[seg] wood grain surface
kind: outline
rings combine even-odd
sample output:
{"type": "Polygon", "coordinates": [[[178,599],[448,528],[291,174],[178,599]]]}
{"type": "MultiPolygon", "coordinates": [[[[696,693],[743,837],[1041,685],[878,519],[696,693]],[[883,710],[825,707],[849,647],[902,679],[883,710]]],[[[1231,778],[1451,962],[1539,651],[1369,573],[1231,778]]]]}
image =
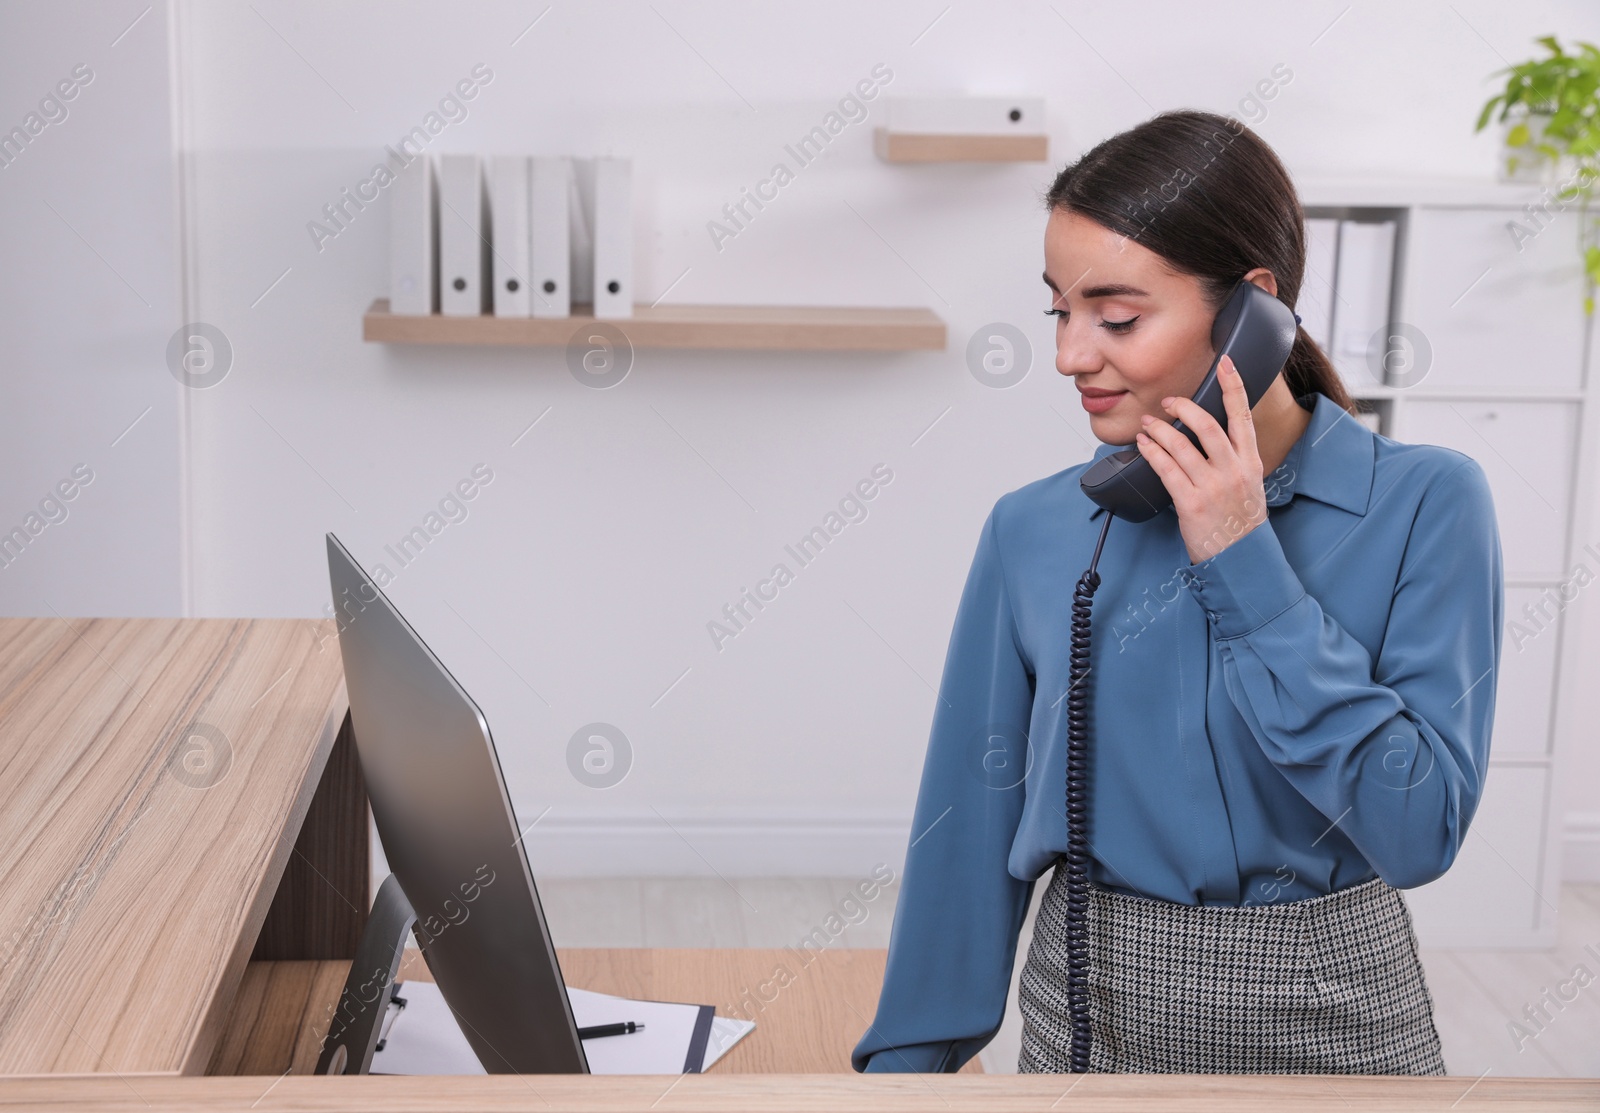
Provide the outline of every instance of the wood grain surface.
{"type": "MultiPolygon", "coordinates": [[[[834,948],[803,953],[792,949],[617,949],[559,949],[558,956],[567,985],[618,996],[713,1005],[720,1015],[756,1021],[756,1029],[731,1048],[711,1069],[720,1073],[850,1073],[850,1053],[875,1013],[886,957],[884,950],[834,948]]],[[[252,963],[247,973],[236,1010],[209,1070],[213,1073],[311,1073],[349,963],[252,963]]],[[[433,980],[419,951],[407,950],[399,975],[402,980],[433,980]]],[[[963,1067],[963,1073],[982,1073],[976,1056],[963,1067]]]]}
{"type": "Polygon", "coordinates": [[[332,622],[282,620],[73,619],[0,619],[0,1072],[200,1072],[207,1064],[347,708],[332,622]]]}
{"type": "MultiPolygon", "coordinates": [[[[875,949],[657,949],[571,949],[558,952],[563,974],[569,985],[620,996],[715,1005],[718,1014],[757,1022],[755,1030],[734,1045],[712,1069],[727,1073],[850,1073],[850,1053],[874,1017],[884,974],[887,951],[875,949]]],[[[976,1056],[962,1069],[969,1073],[982,1073],[976,1056]]]]}
{"type": "Polygon", "coordinates": [[[369,807],[351,722],[346,713],[252,953],[252,960],[352,959],[355,955],[372,905],[369,807]]]}
{"type": "Polygon", "coordinates": [[[528,1110],[543,1113],[860,1113],[1130,1113],[1367,1113],[1406,1111],[1522,1113],[1591,1113],[1600,1106],[1600,1080],[1439,1077],[1101,1075],[828,1075],[748,1075],[711,1073],[701,1075],[647,1076],[304,1077],[116,1078],[13,1080],[0,1087],[0,1108],[48,1108],[55,1113],[136,1113],[256,1109],[262,1113],[333,1113],[361,1110],[407,1113],[528,1110]]]}
{"type": "Polygon", "coordinates": [[[878,127],[874,133],[874,152],[885,161],[903,163],[1048,161],[1048,136],[1043,134],[997,135],[937,134],[894,132],[878,127]]]}
{"type": "MultiPolygon", "coordinates": [[[[635,348],[780,350],[810,351],[833,350],[895,351],[945,349],[946,325],[932,310],[918,308],[636,305],[633,317],[610,319],[598,323],[618,329],[635,348]]],[[[389,313],[389,299],[376,299],[363,317],[364,341],[412,344],[566,346],[578,336],[580,329],[597,323],[582,305],[568,318],[454,317],[437,314],[412,316],[389,313]]]]}

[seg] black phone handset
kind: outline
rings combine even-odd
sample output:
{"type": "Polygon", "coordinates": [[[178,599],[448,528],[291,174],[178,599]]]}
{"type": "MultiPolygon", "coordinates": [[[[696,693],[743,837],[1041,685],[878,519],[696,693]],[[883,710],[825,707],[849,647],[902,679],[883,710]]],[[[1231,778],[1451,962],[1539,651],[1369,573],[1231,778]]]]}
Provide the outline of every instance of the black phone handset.
{"type": "MultiPolygon", "coordinates": [[[[1110,454],[1091,465],[1079,481],[1089,499],[1108,511],[1088,569],[1076,584],[1072,608],[1066,788],[1068,908],[1067,912],[1069,1060],[1072,1073],[1088,1073],[1092,1042],[1089,1002],[1088,874],[1087,793],[1088,701],[1086,682],[1090,668],[1091,606],[1101,579],[1096,569],[1112,519],[1119,517],[1135,523],[1150,520],[1173,503],[1172,498],[1136,445],[1110,454]]],[[[1214,320],[1211,337],[1216,356],[1193,398],[1226,431],[1228,423],[1218,370],[1222,355],[1229,355],[1241,376],[1250,406],[1254,407],[1286,365],[1299,319],[1284,303],[1252,283],[1240,281],[1214,320]]],[[[1197,434],[1177,420],[1172,424],[1204,453],[1197,434]]]]}
{"type": "MultiPolygon", "coordinates": [[[[1295,336],[1297,318],[1285,304],[1252,283],[1240,282],[1215,318],[1210,339],[1217,354],[1192,399],[1226,430],[1227,420],[1218,369],[1222,355],[1229,355],[1240,374],[1252,409],[1284,368],[1295,336]]],[[[1136,445],[1105,456],[1090,467],[1079,481],[1085,494],[1114,515],[1136,523],[1151,519],[1172,503],[1172,498],[1136,445]]],[[[1197,434],[1179,420],[1172,424],[1204,453],[1197,434]]]]}

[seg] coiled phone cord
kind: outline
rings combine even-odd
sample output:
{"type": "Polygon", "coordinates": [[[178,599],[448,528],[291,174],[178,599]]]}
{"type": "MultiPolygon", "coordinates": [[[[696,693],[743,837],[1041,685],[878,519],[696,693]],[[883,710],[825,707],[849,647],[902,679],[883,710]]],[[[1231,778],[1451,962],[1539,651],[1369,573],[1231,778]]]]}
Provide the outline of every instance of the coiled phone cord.
{"type": "Polygon", "coordinates": [[[1096,569],[1114,515],[1108,512],[1089,567],[1078,580],[1073,599],[1070,644],[1070,684],[1067,705],[1066,810],[1068,837],[1066,855],[1068,902],[1066,919],[1068,960],[1068,1011],[1071,1036],[1069,1058],[1071,1073],[1088,1073],[1092,1040],[1089,1003],[1089,949],[1088,926],[1089,878],[1087,755],[1088,743],[1088,690],[1086,682],[1090,668],[1091,611],[1093,597],[1102,579],[1096,569]]]}

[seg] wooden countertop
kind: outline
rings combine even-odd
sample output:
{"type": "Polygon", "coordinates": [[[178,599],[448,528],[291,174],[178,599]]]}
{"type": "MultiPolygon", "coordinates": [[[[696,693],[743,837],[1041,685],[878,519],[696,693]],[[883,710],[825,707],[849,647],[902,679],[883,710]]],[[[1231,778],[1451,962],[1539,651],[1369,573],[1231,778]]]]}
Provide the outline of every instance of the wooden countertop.
{"type": "Polygon", "coordinates": [[[207,1065],[347,709],[342,670],[332,622],[291,620],[61,619],[0,619],[0,1074],[103,1072],[122,1074],[201,1072],[207,1065]]]}
{"type": "MultiPolygon", "coordinates": [[[[561,949],[559,957],[567,984],[617,996],[712,1004],[720,1015],[756,1021],[756,1028],[735,1045],[710,1069],[718,1073],[851,1073],[850,1053],[873,1019],[882,985],[887,954],[886,950],[830,948],[801,952],[794,949],[561,949]]],[[[964,1067],[969,1073],[982,1073],[976,1057],[964,1067]]]]}
{"type": "MultiPolygon", "coordinates": [[[[881,971],[882,952],[831,952],[755,1013],[758,1030],[708,1074],[678,1076],[323,1077],[289,1073],[317,1040],[305,1017],[337,988],[364,897],[337,870],[351,867],[365,892],[365,811],[345,723],[346,701],[331,621],[0,619],[0,1075],[0,1108],[48,1106],[57,1111],[256,1110],[483,1110],[847,1112],[851,1110],[1218,1110],[1537,1109],[1554,1113],[1600,1110],[1600,1080],[1255,1076],[1026,1076],[734,1073],[794,1069],[777,1054],[788,1026],[831,1032],[806,1051],[828,1070],[868,1021],[881,971]],[[242,1017],[245,1024],[286,1021],[285,1067],[268,1074],[182,1078],[256,1045],[228,1043],[242,1017]],[[300,1012],[251,1011],[272,993],[270,976],[239,992],[247,970],[289,972],[300,1012]],[[308,907],[321,928],[296,939],[308,907]],[[306,960],[249,963],[256,956],[306,960]]],[[[561,952],[568,980],[611,992],[701,997],[733,1013],[747,985],[790,952],[576,951],[561,952]]]]}
{"type": "Polygon", "coordinates": [[[1336,1113],[1402,1110],[1591,1113],[1600,1106],[1600,1081],[1447,1077],[1091,1075],[968,1076],[964,1075],[710,1075],[648,1076],[307,1077],[115,1078],[13,1080],[0,1087],[0,1108],[49,1106],[56,1113],[140,1113],[234,1109],[271,1113],[381,1110],[387,1113],[535,1110],[545,1113],[693,1113],[853,1113],[857,1111],[936,1111],[940,1113],[1174,1113],[1178,1111],[1336,1113]]]}
{"type": "MultiPolygon", "coordinates": [[[[802,952],[792,949],[562,948],[557,951],[564,978],[569,986],[631,998],[712,1004],[719,1015],[756,1021],[756,1027],[710,1068],[716,1073],[851,1074],[850,1054],[875,1013],[886,961],[885,950],[832,948],[802,952]]],[[[208,1074],[311,1074],[349,966],[349,962],[251,962],[208,1074]]],[[[398,976],[403,980],[432,980],[419,951],[408,949],[398,976]]],[[[983,1072],[976,1056],[963,1067],[963,1074],[983,1072]]]]}

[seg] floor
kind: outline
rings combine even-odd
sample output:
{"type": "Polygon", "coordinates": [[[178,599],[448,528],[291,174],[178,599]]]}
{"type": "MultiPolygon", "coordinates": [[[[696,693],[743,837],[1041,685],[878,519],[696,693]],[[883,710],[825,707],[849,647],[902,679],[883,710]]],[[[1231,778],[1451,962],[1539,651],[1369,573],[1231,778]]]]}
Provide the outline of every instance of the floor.
{"type": "MultiPolygon", "coordinates": [[[[1600,1077],[1600,884],[1568,884],[1561,891],[1558,945],[1547,951],[1424,950],[1423,958],[1449,1073],[1463,1075],[1600,1077]]],[[[751,879],[641,879],[548,880],[539,885],[551,931],[560,947],[780,947],[797,945],[808,936],[822,946],[887,948],[897,889],[868,884],[874,899],[862,899],[856,878],[751,879]]],[[[1021,1040],[1015,992],[1035,909],[1031,908],[1022,935],[1006,1018],[999,1033],[981,1055],[989,1073],[1014,1073],[1021,1040]]]]}

